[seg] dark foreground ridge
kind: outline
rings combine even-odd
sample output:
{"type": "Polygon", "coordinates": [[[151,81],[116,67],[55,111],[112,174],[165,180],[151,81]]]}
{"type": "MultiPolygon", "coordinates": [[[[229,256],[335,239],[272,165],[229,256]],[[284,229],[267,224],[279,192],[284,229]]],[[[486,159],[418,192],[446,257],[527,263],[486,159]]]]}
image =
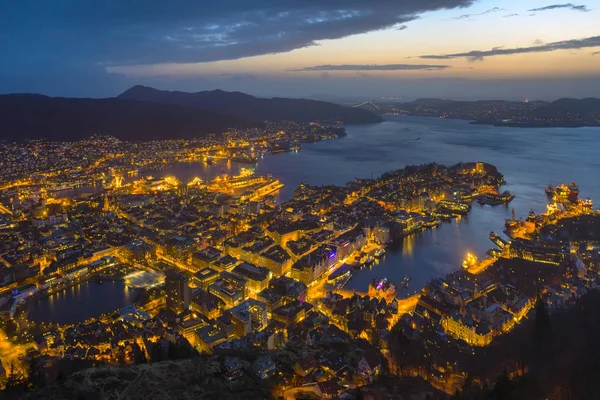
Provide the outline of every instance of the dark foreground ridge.
{"type": "Polygon", "coordinates": [[[346,124],[360,124],[381,122],[382,118],[366,110],[358,108],[347,107],[332,103],[321,101],[301,99],[281,98],[259,98],[240,92],[228,92],[220,90],[206,91],[193,93],[174,91],[163,91],[139,85],[131,88],[118,96],[122,99],[181,105],[237,117],[251,121],[261,121],[268,120],[272,121],[289,120],[299,122],[342,122],[346,124]]]}

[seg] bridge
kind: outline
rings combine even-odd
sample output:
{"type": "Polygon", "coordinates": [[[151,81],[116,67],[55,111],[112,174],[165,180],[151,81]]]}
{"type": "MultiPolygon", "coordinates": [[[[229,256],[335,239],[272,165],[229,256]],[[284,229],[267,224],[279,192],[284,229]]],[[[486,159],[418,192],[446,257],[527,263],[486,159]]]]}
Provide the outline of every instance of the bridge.
{"type": "Polygon", "coordinates": [[[365,102],[351,106],[355,108],[356,108],[364,106],[371,106],[375,108],[376,110],[380,110],[380,107],[373,103],[374,102],[369,101],[365,101],[365,102]]]}

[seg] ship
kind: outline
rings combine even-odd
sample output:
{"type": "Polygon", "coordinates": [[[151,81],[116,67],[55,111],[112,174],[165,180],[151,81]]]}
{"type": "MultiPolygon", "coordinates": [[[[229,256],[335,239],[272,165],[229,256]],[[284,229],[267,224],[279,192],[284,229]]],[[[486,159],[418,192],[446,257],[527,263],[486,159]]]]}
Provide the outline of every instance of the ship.
{"type": "Polygon", "coordinates": [[[70,190],[72,190],[74,186],[66,185],[67,184],[59,186],[52,188],[51,191],[56,192],[70,190]]]}
{"type": "Polygon", "coordinates": [[[447,200],[443,200],[438,203],[441,210],[444,211],[459,214],[466,214],[472,207],[468,204],[460,202],[447,200]]]}
{"type": "Polygon", "coordinates": [[[568,197],[572,200],[576,201],[578,197],[579,193],[579,187],[573,182],[572,182],[567,186],[568,192],[568,197]]]}
{"type": "Polygon", "coordinates": [[[278,141],[271,143],[269,147],[268,148],[269,152],[273,154],[276,153],[288,152],[292,150],[291,149],[292,144],[288,141],[278,141]]]}
{"type": "Polygon", "coordinates": [[[584,208],[591,209],[593,208],[593,204],[592,199],[588,197],[584,200],[578,200],[577,202],[580,206],[584,208]]]}
{"type": "Polygon", "coordinates": [[[379,258],[383,257],[386,253],[386,250],[384,248],[380,248],[374,251],[374,257],[379,258]]]}
{"type": "Polygon", "coordinates": [[[231,161],[237,162],[239,163],[256,164],[258,161],[257,157],[253,155],[239,155],[231,157],[231,161]]]}
{"type": "Polygon", "coordinates": [[[335,270],[329,275],[327,279],[329,283],[334,283],[347,282],[352,275],[352,266],[348,264],[344,264],[335,270]]]}

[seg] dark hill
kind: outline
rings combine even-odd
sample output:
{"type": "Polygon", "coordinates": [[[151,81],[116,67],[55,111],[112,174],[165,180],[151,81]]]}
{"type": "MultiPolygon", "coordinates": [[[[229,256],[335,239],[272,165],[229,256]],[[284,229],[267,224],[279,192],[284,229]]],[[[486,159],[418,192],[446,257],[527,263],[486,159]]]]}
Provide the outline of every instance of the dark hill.
{"type": "Polygon", "coordinates": [[[179,105],[132,101],[116,98],[99,99],[53,98],[40,95],[22,94],[0,95],[0,140],[16,140],[42,138],[50,140],[78,140],[94,134],[108,134],[126,140],[143,140],[191,138],[211,133],[220,133],[231,127],[243,127],[255,124],[236,117],[221,115],[208,111],[199,110],[179,105]]]}
{"type": "Polygon", "coordinates": [[[374,123],[383,121],[380,117],[368,111],[364,110],[321,101],[300,99],[282,98],[259,98],[239,92],[226,92],[221,90],[207,91],[193,93],[173,91],[163,91],[139,85],[133,87],[121,94],[119,98],[123,99],[161,103],[176,104],[214,112],[222,114],[233,115],[246,120],[255,121],[266,121],[290,120],[299,122],[326,121],[341,121],[347,124],[374,123]]]}

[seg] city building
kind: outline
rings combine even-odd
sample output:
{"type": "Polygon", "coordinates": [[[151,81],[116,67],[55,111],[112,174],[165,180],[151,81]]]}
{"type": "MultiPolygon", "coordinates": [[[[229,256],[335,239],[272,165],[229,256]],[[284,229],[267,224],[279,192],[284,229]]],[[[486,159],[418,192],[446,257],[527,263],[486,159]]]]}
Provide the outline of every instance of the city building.
{"type": "Polygon", "coordinates": [[[309,286],[319,278],[331,267],[337,262],[337,256],[336,249],[327,245],[323,245],[295,262],[291,270],[291,277],[309,286]]]}
{"type": "Polygon", "coordinates": [[[191,279],[195,286],[203,289],[208,291],[209,286],[217,280],[220,276],[219,272],[209,267],[205,267],[194,274],[191,279]]]}
{"type": "Polygon", "coordinates": [[[165,282],[166,304],[167,308],[177,313],[181,312],[188,309],[190,301],[189,284],[189,279],[185,274],[172,270],[167,270],[165,273],[165,282]]]}
{"type": "Polygon", "coordinates": [[[247,282],[247,290],[249,296],[254,296],[267,287],[273,273],[264,267],[259,267],[245,262],[244,262],[234,268],[232,272],[245,278],[247,282]]]}

